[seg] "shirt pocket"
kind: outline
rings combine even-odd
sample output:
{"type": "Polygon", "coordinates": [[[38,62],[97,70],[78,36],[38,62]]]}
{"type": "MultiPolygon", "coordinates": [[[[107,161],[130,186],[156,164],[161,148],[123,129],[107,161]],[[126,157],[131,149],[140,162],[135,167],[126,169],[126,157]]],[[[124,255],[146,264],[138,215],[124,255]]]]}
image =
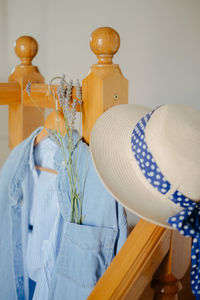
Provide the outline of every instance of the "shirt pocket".
{"type": "Polygon", "coordinates": [[[60,251],[60,262],[58,268],[58,273],[74,281],[73,282],[82,287],[93,287],[104,272],[110,263],[114,255],[114,251],[115,243],[117,235],[117,231],[113,229],[102,227],[89,226],[85,225],[80,225],[73,223],[68,223],[64,234],[63,241],[60,251]]]}

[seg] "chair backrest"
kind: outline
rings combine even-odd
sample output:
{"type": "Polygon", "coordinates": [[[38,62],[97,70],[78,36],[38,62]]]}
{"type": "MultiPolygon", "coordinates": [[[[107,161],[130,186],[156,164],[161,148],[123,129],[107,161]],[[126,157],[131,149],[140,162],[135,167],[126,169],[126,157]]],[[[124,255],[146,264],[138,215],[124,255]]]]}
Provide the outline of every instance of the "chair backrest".
{"type": "MultiPolygon", "coordinates": [[[[141,220],[135,227],[129,236],[126,242],[120,251],[97,284],[88,299],[102,300],[113,299],[141,299],[145,300],[152,299],[154,293],[156,299],[193,299],[190,290],[186,285],[185,292],[178,298],[179,292],[182,288],[180,280],[184,275],[189,266],[190,258],[191,240],[188,238],[184,238],[175,232],[159,227],[145,221],[141,220]],[[154,275],[153,286],[154,292],[148,288],[154,275]]],[[[37,53],[38,47],[37,43],[32,37],[24,36],[17,39],[15,49],[16,53],[21,60],[21,64],[17,66],[9,77],[8,83],[0,83],[0,105],[9,105],[9,144],[11,149],[25,139],[37,127],[44,124],[44,120],[41,114],[32,102],[25,91],[25,87],[28,81],[32,81],[31,92],[37,105],[43,110],[46,108],[52,108],[54,104],[48,92],[48,85],[44,83],[44,79],[37,67],[32,65],[31,61],[37,53]]],[[[106,110],[114,105],[124,103],[128,103],[128,81],[123,75],[118,65],[112,63],[112,57],[118,50],[120,43],[120,38],[118,33],[114,29],[107,27],[103,27],[95,30],[91,35],[90,44],[92,50],[98,59],[98,63],[91,66],[88,76],[82,80],[82,97],[83,101],[82,122],[82,132],[85,140],[88,144],[91,130],[97,118],[106,110]]]]}

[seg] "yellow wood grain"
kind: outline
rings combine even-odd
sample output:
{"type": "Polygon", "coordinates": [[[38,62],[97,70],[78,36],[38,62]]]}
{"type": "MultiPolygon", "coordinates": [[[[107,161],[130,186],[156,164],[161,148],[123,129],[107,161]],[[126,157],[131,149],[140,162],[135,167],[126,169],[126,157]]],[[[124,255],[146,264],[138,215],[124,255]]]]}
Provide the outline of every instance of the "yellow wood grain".
{"type": "Polygon", "coordinates": [[[11,82],[9,83],[0,83],[0,105],[7,105],[20,103],[21,97],[21,92],[20,85],[16,82],[11,82]]]}
{"type": "Polygon", "coordinates": [[[108,109],[115,105],[128,103],[128,80],[124,78],[118,65],[110,64],[112,65],[93,65],[89,74],[82,82],[83,113],[82,118],[82,134],[85,141],[89,144],[90,135],[94,124],[99,116],[108,109]]]}
{"type": "MultiPolygon", "coordinates": [[[[52,94],[50,93],[48,84],[39,83],[34,83],[32,84],[31,85],[31,97],[27,94],[26,90],[24,87],[23,94],[23,105],[27,107],[34,107],[38,106],[42,108],[50,108],[55,109],[56,103],[55,105],[55,100],[52,94]]],[[[76,88],[74,85],[72,88],[72,93],[71,102],[72,100],[73,99],[77,99],[76,94],[76,88]]],[[[58,85],[52,85],[51,88],[52,92],[57,96],[57,91],[58,85]]],[[[78,112],[80,111],[80,107],[78,103],[77,104],[76,108],[78,112]]],[[[61,109],[59,105],[59,102],[58,104],[58,108],[61,109]]]]}
{"type": "Polygon", "coordinates": [[[118,254],[113,260],[111,264],[104,274],[102,278],[101,277],[94,289],[88,298],[88,300],[105,300],[138,299],[151,280],[154,273],[166,255],[169,250],[170,244],[170,230],[165,229],[143,220],[141,219],[129,236],[126,242],[118,254]]]}

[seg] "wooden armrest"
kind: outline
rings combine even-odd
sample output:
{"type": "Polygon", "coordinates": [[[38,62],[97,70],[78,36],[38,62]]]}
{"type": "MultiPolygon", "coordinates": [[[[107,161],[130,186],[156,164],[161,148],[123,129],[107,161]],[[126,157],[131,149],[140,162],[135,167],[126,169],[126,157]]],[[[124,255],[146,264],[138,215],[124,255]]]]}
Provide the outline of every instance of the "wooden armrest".
{"type": "Polygon", "coordinates": [[[124,245],[118,254],[114,259],[104,274],[100,279],[92,292],[88,298],[88,300],[101,300],[114,299],[112,300],[123,299],[132,299],[137,300],[151,280],[153,275],[158,267],[159,266],[169,250],[170,246],[170,239],[171,231],[140,219],[139,222],[130,234],[124,245]]]}

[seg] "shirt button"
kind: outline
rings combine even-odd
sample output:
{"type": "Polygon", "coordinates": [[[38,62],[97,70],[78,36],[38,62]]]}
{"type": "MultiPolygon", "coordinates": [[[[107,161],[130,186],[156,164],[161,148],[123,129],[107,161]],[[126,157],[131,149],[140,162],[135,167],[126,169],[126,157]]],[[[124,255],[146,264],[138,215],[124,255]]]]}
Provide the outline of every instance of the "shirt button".
{"type": "Polygon", "coordinates": [[[33,231],[33,225],[29,224],[28,229],[30,230],[28,231],[33,231]]]}

